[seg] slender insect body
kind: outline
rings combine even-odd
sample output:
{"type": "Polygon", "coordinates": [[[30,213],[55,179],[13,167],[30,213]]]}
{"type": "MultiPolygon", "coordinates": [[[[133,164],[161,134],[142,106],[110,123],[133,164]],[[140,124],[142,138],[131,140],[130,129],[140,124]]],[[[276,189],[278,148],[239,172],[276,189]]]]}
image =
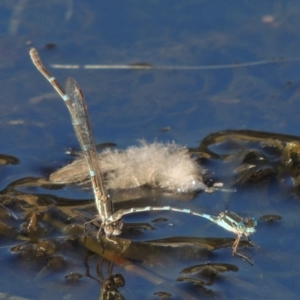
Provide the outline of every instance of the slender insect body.
{"type": "Polygon", "coordinates": [[[237,237],[233,245],[233,252],[251,263],[250,259],[236,250],[242,237],[246,236],[249,242],[249,235],[255,232],[257,221],[253,218],[242,218],[233,212],[225,211],[216,216],[192,211],[188,209],[180,209],[169,206],[122,209],[113,214],[112,202],[106,192],[106,188],[131,188],[148,184],[176,192],[182,193],[206,189],[202,176],[205,172],[200,166],[188,153],[187,149],[172,143],[166,145],[159,143],[148,144],[142,140],[140,147],[132,147],[123,152],[107,150],[98,156],[93,138],[89,121],[87,107],[82,91],[74,79],[68,78],[66,84],[66,92],[44,66],[36,50],[31,48],[30,55],[35,66],[51,84],[65,102],[70,113],[74,129],[82,150],[84,158],[73,164],[79,164],[86,169],[75,177],[82,181],[90,178],[100,219],[102,223],[100,230],[104,230],[108,240],[111,235],[120,235],[123,225],[122,217],[127,214],[146,211],[158,211],[162,210],[186,213],[208,219],[227,230],[236,233],[237,237]],[[103,173],[106,174],[104,183],[103,173]]]}

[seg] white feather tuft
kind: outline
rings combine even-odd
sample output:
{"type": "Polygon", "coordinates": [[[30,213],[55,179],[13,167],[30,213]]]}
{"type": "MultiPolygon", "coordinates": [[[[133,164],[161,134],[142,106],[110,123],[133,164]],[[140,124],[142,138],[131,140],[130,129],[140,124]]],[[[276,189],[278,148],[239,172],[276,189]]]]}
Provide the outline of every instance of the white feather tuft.
{"type": "MultiPolygon", "coordinates": [[[[106,188],[114,190],[117,189],[129,189],[147,185],[148,186],[160,188],[164,190],[179,193],[184,193],[193,192],[199,190],[205,190],[206,186],[203,182],[204,169],[193,159],[186,148],[174,143],[164,144],[156,142],[154,143],[148,143],[142,140],[139,146],[132,146],[124,151],[108,149],[99,154],[99,158],[101,169],[104,175],[106,188]]],[[[54,182],[67,184],[72,183],[86,183],[89,179],[89,174],[87,165],[84,159],[82,158],[75,161],[71,164],[51,174],[50,180],[54,182]]]]}

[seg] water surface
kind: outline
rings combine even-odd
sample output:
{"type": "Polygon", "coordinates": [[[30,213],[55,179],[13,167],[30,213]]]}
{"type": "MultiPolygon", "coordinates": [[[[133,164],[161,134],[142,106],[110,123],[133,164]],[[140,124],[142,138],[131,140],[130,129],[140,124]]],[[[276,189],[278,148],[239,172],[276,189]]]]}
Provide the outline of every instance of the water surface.
{"type": "MultiPolygon", "coordinates": [[[[84,91],[88,104],[96,143],[113,142],[121,148],[134,144],[138,139],[172,141],[194,148],[210,133],[228,129],[251,129],[298,135],[299,89],[299,7],[296,1],[265,1],[263,5],[257,1],[228,1],[224,2],[196,1],[146,1],[112,2],[52,1],[33,3],[25,0],[5,1],[1,4],[0,38],[1,96],[1,152],[18,158],[20,163],[1,166],[1,190],[17,180],[32,177],[47,177],[50,173],[74,159],[63,153],[68,148],[79,149],[67,110],[61,100],[32,65],[28,55],[29,48],[33,46],[38,49],[46,65],[58,64],[82,66],[76,69],[50,69],[62,83],[69,76],[75,77],[84,91]],[[206,69],[182,69],[114,70],[84,69],[84,65],[128,64],[149,63],[155,66],[207,66],[206,69]],[[261,61],[266,63],[246,66],[241,64],[261,61]],[[55,48],[47,47],[50,43],[55,44],[55,48]],[[168,126],[171,130],[163,131],[168,126]]],[[[203,298],[231,299],[235,298],[252,299],[296,299],[299,291],[297,282],[298,266],[299,195],[289,188],[293,183],[286,178],[286,183],[276,188],[263,184],[253,184],[249,187],[241,187],[234,193],[199,194],[194,200],[160,199],[163,205],[176,202],[176,206],[218,212],[227,208],[246,216],[259,217],[266,214],[279,214],[284,218],[277,222],[259,222],[257,233],[253,235],[253,241],[265,249],[266,253],[252,248],[242,250],[256,261],[253,267],[237,257],[232,257],[230,247],[207,253],[191,248],[152,250],[148,248],[136,251],[143,257],[131,254],[130,261],[162,280],[150,280],[119,265],[114,266],[113,273],[122,273],[126,281],[125,287],[119,289],[125,299],[154,299],[159,297],[153,293],[161,291],[172,294],[172,299],[203,298]],[[198,288],[189,283],[180,283],[175,281],[183,268],[207,262],[235,264],[239,268],[238,272],[222,273],[211,287],[198,288]]],[[[3,292],[31,299],[63,298],[82,299],[82,294],[98,300],[100,293],[100,283],[88,276],[71,283],[64,277],[72,272],[86,274],[84,263],[86,249],[79,245],[57,246],[55,254],[64,257],[65,263],[58,271],[45,272],[45,266],[54,254],[37,259],[27,259],[18,253],[12,253],[11,247],[23,243],[15,236],[2,239],[1,263],[2,273],[0,277],[3,292]]],[[[137,241],[179,236],[234,238],[232,234],[203,220],[189,216],[163,212],[155,214],[141,214],[126,217],[125,222],[150,222],[157,230],[125,233],[124,237],[137,241]],[[167,218],[168,222],[152,223],[157,218],[167,218]]],[[[44,194],[62,196],[72,199],[92,199],[91,192],[70,188],[66,191],[24,187],[16,189],[19,193],[44,194]]],[[[209,160],[204,162],[214,177],[230,184],[232,177],[232,166],[209,160]]],[[[96,270],[100,257],[92,255],[88,263],[94,277],[101,282],[96,270]]],[[[58,229],[46,236],[52,238],[65,237],[58,229]]],[[[11,209],[20,219],[21,211],[15,203],[11,209]]],[[[21,198],[15,190],[11,195],[13,203],[21,198]]],[[[2,217],[1,222],[11,222],[2,217]]]]}

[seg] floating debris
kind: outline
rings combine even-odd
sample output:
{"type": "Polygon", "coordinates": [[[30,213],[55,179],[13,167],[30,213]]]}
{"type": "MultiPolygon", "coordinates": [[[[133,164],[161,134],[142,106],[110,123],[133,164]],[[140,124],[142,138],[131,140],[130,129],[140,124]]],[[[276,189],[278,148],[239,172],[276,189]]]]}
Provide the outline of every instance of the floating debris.
{"type": "Polygon", "coordinates": [[[259,218],[259,220],[268,222],[272,222],[281,220],[283,218],[279,215],[271,214],[269,215],[264,215],[259,218]]]}
{"type": "Polygon", "coordinates": [[[191,283],[196,286],[204,286],[209,285],[204,281],[196,278],[184,277],[180,277],[175,280],[178,282],[186,282],[191,283]]]}
{"type": "Polygon", "coordinates": [[[183,269],[180,273],[184,275],[188,275],[198,273],[209,275],[213,273],[225,272],[232,271],[237,272],[239,269],[236,265],[223,263],[205,263],[207,264],[203,264],[197,265],[183,269]]]}
{"type": "MultiPolygon", "coordinates": [[[[223,263],[205,263],[207,264],[202,264],[193,266],[185,269],[180,272],[181,274],[185,275],[189,275],[193,274],[198,273],[203,276],[209,278],[209,281],[204,285],[213,285],[215,279],[221,271],[221,273],[232,271],[237,272],[239,269],[236,265],[223,263]]],[[[199,283],[199,279],[192,278],[183,276],[183,277],[178,278],[177,281],[182,281],[191,282],[198,285],[199,283]]],[[[204,281],[200,280],[200,285],[203,285],[204,281]]]]}
{"type": "MultiPolygon", "coordinates": [[[[123,151],[112,149],[105,149],[99,156],[99,161],[101,165],[101,169],[104,175],[106,188],[114,190],[117,189],[128,189],[145,186],[148,186],[178,193],[187,193],[205,189],[207,188],[203,181],[204,170],[189,153],[187,148],[174,143],[165,144],[157,142],[151,143],[141,140],[139,146],[132,146],[123,151]]],[[[49,175],[52,182],[63,184],[72,184],[79,183],[84,184],[90,181],[88,165],[83,157],[49,175]]]]}
{"type": "Polygon", "coordinates": [[[172,297],[172,294],[165,292],[155,292],[154,295],[159,297],[159,299],[168,299],[172,297]]]}

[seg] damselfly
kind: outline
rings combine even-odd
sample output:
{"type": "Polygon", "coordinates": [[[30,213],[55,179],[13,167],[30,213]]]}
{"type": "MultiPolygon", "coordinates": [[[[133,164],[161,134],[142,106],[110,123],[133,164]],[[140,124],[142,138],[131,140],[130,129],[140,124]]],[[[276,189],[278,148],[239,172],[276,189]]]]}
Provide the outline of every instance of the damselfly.
{"type": "Polygon", "coordinates": [[[33,62],[36,67],[49,82],[63,99],[70,113],[74,129],[88,166],[97,208],[99,213],[99,216],[102,221],[102,227],[107,236],[120,234],[124,222],[120,219],[113,222],[109,222],[108,219],[112,214],[112,204],[105,190],[97,153],[91,130],[86,103],[81,90],[79,86],[74,79],[68,77],[66,84],[66,92],[59,83],[44,66],[36,50],[33,47],[30,51],[30,55],[33,62]]]}
{"type": "Polygon", "coordinates": [[[223,228],[238,235],[232,246],[233,251],[232,253],[233,257],[235,254],[241,257],[249,263],[253,264],[252,260],[242,253],[238,251],[238,247],[239,243],[243,236],[245,236],[247,240],[251,245],[256,246],[250,239],[251,234],[255,233],[257,224],[257,220],[252,217],[248,218],[244,218],[240,216],[233,212],[227,210],[221,213],[217,216],[196,212],[189,209],[180,209],[168,206],[159,207],[147,206],[149,207],[125,209],[122,209],[110,216],[109,221],[115,222],[127,214],[131,214],[136,212],[153,211],[160,211],[164,210],[169,211],[174,211],[181,212],[201,217],[209,220],[223,228]]]}
{"type": "Polygon", "coordinates": [[[227,230],[237,234],[237,237],[233,245],[233,255],[237,254],[249,262],[252,261],[241,253],[237,251],[238,245],[243,235],[253,244],[248,237],[255,231],[258,222],[253,218],[243,218],[232,212],[226,211],[221,213],[217,216],[196,212],[189,209],[180,209],[169,206],[157,207],[153,207],[149,206],[141,208],[121,209],[114,214],[111,201],[106,192],[103,180],[97,152],[93,138],[89,121],[87,107],[83,94],[79,86],[74,79],[68,78],[66,84],[66,92],[62,87],[44,66],[36,50],[33,47],[30,51],[31,58],[35,66],[50,83],[62,98],[66,104],[71,115],[72,123],[88,166],[97,208],[99,214],[98,218],[102,221],[100,230],[103,230],[108,238],[112,235],[120,235],[123,224],[122,217],[125,215],[139,212],[152,211],[172,211],[186,213],[208,219],[227,230]]]}

